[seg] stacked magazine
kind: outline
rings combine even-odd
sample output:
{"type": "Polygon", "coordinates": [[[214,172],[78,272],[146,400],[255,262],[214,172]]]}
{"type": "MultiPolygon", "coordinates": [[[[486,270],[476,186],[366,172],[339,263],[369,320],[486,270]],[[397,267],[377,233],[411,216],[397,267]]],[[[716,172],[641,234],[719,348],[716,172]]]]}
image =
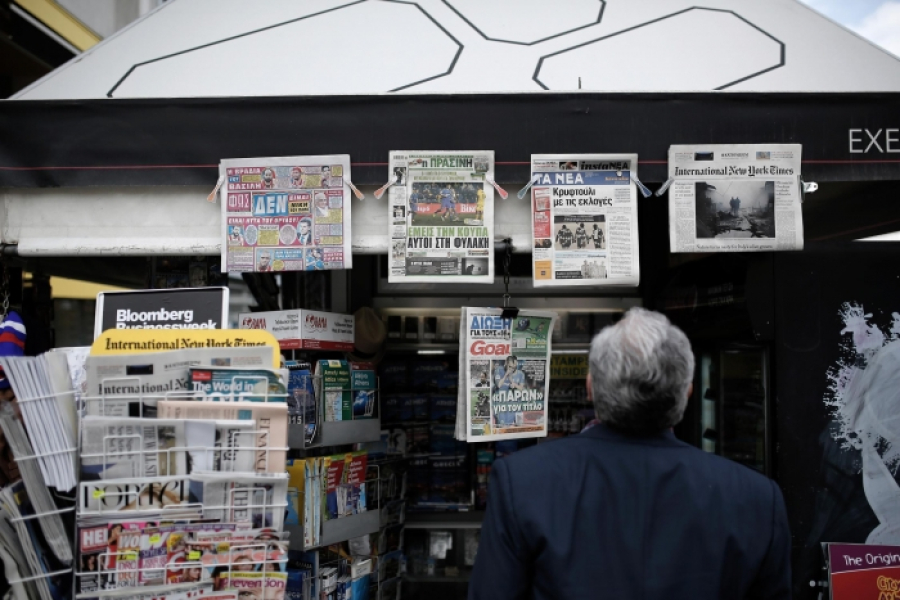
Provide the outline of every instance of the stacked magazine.
{"type": "Polygon", "coordinates": [[[76,592],[82,597],[149,598],[194,598],[283,600],[287,584],[287,534],[284,530],[288,501],[288,475],[285,471],[288,421],[285,380],[273,367],[271,348],[265,347],[187,349],[154,353],[89,356],[86,366],[88,394],[81,426],[81,467],[77,499],[78,557],[76,592]]]}

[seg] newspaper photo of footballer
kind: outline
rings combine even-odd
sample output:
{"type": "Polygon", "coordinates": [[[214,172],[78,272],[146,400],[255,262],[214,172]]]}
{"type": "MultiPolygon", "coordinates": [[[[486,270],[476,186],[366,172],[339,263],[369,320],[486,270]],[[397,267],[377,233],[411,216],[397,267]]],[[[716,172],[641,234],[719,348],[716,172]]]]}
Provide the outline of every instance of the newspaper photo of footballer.
{"type": "Polygon", "coordinates": [[[489,388],[470,390],[470,406],[472,427],[471,432],[472,435],[491,435],[491,392],[489,388]]]}
{"type": "Polygon", "coordinates": [[[517,424],[521,425],[524,413],[539,411],[543,410],[543,386],[545,360],[524,360],[512,354],[502,359],[492,360],[491,422],[495,433],[501,433],[505,429],[514,428],[517,424]],[[540,370],[540,378],[535,377],[540,370]]]}
{"type": "Polygon", "coordinates": [[[428,225],[435,226],[451,223],[463,223],[464,217],[480,219],[477,214],[478,210],[479,189],[482,193],[481,211],[484,211],[483,186],[475,183],[468,182],[464,183],[456,182],[451,183],[431,182],[413,182],[409,201],[409,211],[412,216],[412,225],[428,225]]]}
{"type": "Polygon", "coordinates": [[[489,389],[491,386],[490,371],[490,360],[473,360],[470,364],[470,370],[469,385],[474,388],[482,388],[489,389]]]}
{"type": "Polygon", "coordinates": [[[774,199],[774,181],[726,181],[721,182],[695,182],[696,237],[700,239],[753,238],[775,238],[774,199]]]}

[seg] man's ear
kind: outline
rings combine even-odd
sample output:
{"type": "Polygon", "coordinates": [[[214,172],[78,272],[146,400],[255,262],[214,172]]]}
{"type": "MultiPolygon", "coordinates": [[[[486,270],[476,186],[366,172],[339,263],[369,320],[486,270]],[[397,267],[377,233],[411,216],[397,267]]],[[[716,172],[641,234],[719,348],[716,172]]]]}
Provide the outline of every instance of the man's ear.
{"type": "Polygon", "coordinates": [[[589,402],[593,402],[592,393],[592,380],[591,375],[589,372],[586,379],[586,384],[587,398],[589,402]]]}
{"type": "Polygon", "coordinates": [[[690,399],[693,394],[693,383],[692,381],[689,385],[687,392],[687,398],[690,399]]]}

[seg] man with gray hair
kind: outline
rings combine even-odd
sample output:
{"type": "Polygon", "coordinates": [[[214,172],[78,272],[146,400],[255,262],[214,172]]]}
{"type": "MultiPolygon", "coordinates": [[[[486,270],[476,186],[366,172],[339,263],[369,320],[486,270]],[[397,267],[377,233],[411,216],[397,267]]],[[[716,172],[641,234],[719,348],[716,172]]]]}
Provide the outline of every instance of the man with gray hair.
{"type": "Polygon", "coordinates": [[[790,599],[790,536],[782,494],[774,482],[744,466],[705,452],[677,440],[671,430],[682,418],[692,387],[694,360],[688,338],[663,315],[635,307],[620,322],[601,331],[591,344],[587,391],[594,405],[598,423],[578,435],[525,450],[494,462],[488,494],[488,505],[469,589],[469,600],[555,599],[666,600],[790,599]]]}

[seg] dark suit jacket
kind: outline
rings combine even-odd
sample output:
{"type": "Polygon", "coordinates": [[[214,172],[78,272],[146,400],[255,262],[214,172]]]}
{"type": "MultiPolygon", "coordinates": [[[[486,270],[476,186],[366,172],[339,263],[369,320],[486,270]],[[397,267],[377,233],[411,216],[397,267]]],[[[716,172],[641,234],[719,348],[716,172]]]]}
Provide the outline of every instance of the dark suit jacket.
{"type": "Polygon", "coordinates": [[[545,599],[676,600],[699,600],[790,599],[790,535],[781,491],[772,481],[746,467],[702,451],[676,439],[670,431],[651,437],[629,438],[600,424],[577,436],[538,445],[494,462],[490,481],[488,506],[469,590],[469,600],[545,599]]]}

